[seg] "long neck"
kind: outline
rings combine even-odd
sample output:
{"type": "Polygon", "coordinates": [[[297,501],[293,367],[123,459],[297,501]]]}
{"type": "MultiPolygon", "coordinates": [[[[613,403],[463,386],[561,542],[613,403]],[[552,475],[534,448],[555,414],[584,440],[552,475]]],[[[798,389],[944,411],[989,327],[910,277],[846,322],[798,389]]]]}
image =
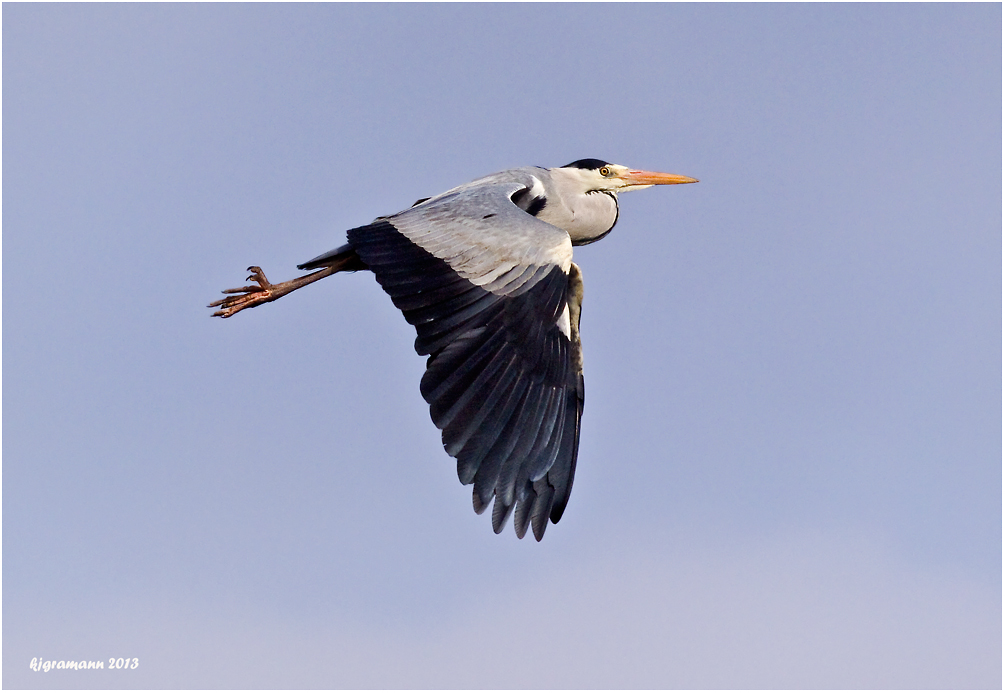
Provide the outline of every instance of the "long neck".
{"type": "Polygon", "coordinates": [[[540,219],[565,230],[569,235],[574,245],[584,245],[600,239],[613,228],[618,218],[618,205],[616,193],[602,191],[566,196],[564,203],[553,204],[550,199],[538,215],[540,219]]]}

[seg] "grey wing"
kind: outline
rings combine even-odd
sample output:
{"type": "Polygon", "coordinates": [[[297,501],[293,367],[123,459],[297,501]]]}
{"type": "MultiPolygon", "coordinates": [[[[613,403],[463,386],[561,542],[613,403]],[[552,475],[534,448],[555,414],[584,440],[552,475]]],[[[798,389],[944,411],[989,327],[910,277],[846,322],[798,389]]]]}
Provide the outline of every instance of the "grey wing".
{"type": "Polygon", "coordinates": [[[524,185],[518,180],[498,180],[459,188],[399,214],[350,231],[349,242],[417,332],[415,351],[429,357],[420,388],[448,453],[456,458],[460,482],[473,485],[474,509],[481,514],[494,496],[493,529],[499,533],[516,507],[515,531],[522,538],[530,524],[538,541],[543,537],[549,519],[556,523],[562,516],[573,482],[583,401],[582,371],[578,337],[579,272],[571,262],[571,243],[566,233],[520,210],[509,198],[524,185]]]}

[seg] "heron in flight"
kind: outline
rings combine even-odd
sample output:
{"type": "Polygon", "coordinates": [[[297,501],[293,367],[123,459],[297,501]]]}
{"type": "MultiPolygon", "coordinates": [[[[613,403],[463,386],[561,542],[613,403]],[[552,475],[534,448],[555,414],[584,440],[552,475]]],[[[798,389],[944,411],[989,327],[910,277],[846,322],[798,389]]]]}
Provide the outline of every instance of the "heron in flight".
{"type": "Polygon", "coordinates": [[[480,515],[494,498],[491,526],[499,534],[513,513],[517,537],[523,538],[529,525],[540,542],[550,521],[557,524],[565,510],[573,484],[584,399],[583,362],[579,328],[583,289],[581,271],[572,260],[573,246],[588,244],[607,236],[619,218],[618,194],[657,185],[693,183],[697,180],[685,176],[637,170],[595,159],[583,159],[558,168],[525,167],[499,172],[416,202],[411,208],[348,231],[348,243],[298,266],[313,273],[272,285],[258,266],[249,267],[254,285],[223,291],[228,296],[209,305],[220,309],[212,315],[227,318],[244,309],[267,303],[336,272],[369,270],[416,331],[415,351],[429,358],[419,387],[448,454],[456,459],[460,483],[473,485],[473,507],[480,515]]]}

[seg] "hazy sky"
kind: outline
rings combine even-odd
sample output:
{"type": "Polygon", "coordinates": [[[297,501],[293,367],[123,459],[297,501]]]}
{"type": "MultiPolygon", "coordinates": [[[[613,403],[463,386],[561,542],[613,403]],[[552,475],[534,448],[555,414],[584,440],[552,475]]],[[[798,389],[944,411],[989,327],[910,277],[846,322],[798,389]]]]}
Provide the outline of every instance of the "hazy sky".
{"type": "Polygon", "coordinates": [[[1001,226],[1001,5],[3,5],[3,687],[219,687],[654,687],[1001,688],[1001,226]],[[295,265],[344,242],[344,231],[486,173],[522,165],[556,166],[587,157],[698,177],[702,183],[625,194],[616,231],[575,255],[587,282],[583,318],[587,397],[576,485],[564,517],[540,543],[492,533],[488,516],[476,516],[417,389],[425,361],[412,351],[414,333],[368,273],[338,276],[224,322],[204,307],[258,263],[274,281],[296,276],[295,265]],[[136,670],[35,672],[32,660],[138,659],[136,670]]]}

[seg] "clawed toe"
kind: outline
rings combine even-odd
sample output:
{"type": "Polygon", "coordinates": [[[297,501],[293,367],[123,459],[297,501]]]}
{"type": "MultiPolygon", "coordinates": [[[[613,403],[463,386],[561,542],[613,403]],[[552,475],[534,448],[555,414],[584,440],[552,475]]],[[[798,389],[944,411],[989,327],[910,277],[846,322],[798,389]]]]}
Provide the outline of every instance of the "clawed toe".
{"type": "Polygon", "coordinates": [[[225,297],[212,303],[207,306],[222,308],[211,315],[215,317],[227,318],[246,308],[252,307],[273,301],[303,286],[307,285],[332,274],[343,268],[340,264],[320,269],[310,274],[288,281],[277,284],[270,283],[261,268],[257,266],[251,266],[246,269],[251,273],[246,279],[256,284],[237,288],[224,290],[225,297]]]}
{"type": "Polygon", "coordinates": [[[252,273],[246,280],[256,282],[257,285],[253,285],[224,290],[223,291],[227,296],[209,304],[208,307],[221,307],[211,316],[227,318],[246,308],[251,307],[267,302],[272,299],[271,293],[272,285],[268,281],[260,267],[252,266],[247,269],[252,273]]]}
{"type": "Polygon", "coordinates": [[[262,289],[269,289],[272,285],[267,279],[262,269],[257,266],[251,266],[246,269],[252,273],[247,277],[246,281],[253,281],[259,284],[262,289]]]}

